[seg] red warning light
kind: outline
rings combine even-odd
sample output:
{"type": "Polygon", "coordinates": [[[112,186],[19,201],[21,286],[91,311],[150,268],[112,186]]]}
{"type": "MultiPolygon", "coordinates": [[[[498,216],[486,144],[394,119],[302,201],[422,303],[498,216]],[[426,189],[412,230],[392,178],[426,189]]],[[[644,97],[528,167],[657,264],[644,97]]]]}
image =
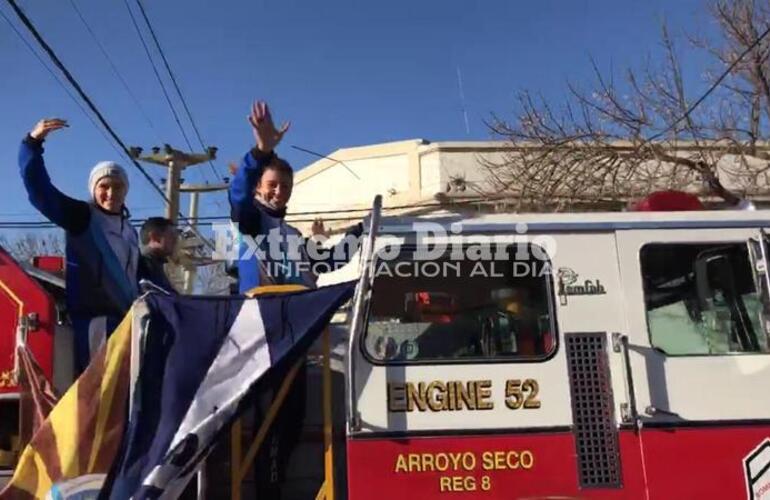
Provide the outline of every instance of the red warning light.
{"type": "Polygon", "coordinates": [[[648,211],[652,212],[661,211],[683,211],[704,210],[705,208],[697,196],[680,191],[672,190],[655,192],[636,202],[631,207],[631,211],[648,211]]]}

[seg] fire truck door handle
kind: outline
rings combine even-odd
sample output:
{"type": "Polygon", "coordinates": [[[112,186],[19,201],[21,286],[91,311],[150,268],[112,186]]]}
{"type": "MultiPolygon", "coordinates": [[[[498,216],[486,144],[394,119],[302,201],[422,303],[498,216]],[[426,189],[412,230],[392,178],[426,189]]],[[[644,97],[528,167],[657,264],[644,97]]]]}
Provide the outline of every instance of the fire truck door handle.
{"type": "Polygon", "coordinates": [[[678,413],[668,410],[666,410],[650,405],[645,408],[645,413],[651,417],[659,414],[673,417],[681,419],[681,417],[678,413]]]}
{"type": "Polygon", "coordinates": [[[634,383],[630,360],[628,342],[628,337],[615,331],[612,335],[612,341],[613,351],[622,355],[627,391],[627,403],[621,404],[621,418],[624,423],[633,423],[636,428],[640,429],[640,420],[636,405],[634,383]]]}

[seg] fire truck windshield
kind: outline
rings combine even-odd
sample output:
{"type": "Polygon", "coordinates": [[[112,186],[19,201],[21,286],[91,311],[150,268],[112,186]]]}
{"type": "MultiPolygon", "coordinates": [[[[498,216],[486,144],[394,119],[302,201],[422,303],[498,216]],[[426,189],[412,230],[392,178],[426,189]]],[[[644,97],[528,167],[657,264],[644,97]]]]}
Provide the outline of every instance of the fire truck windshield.
{"type": "Polygon", "coordinates": [[[544,252],[534,252],[527,244],[523,252],[510,248],[503,258],[497,253],[490,259],[475,259],[463,252],[462,258],[448,253],[429,260],[419,260],[417,248],[403,249],[395,260],[381,261],[375,266],[376,276],[364,345],[366,352],[375,362],[422,362],[444,360],[513,359],[546,358],[554,349],[556,340],[553,312],[552,280],[549,261],[539,258],[544,252]]]}

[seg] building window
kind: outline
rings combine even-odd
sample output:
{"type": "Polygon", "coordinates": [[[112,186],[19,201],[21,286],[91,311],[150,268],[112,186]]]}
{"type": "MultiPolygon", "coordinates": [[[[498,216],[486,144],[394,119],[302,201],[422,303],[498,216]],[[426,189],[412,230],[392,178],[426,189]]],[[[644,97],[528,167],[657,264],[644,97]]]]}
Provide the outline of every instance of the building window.
{"type": "Polygon", "coordinates": [[[490,258],[476,259],[468,247],[449,251],[437,258],[419,261],[417,248],[402,249],[395,259],[378,261],[374,268],[376,274],[364,343],[365,352],[375,361],[391,363],[408,363],[487,360],[522,360],[545,359],[556,349],[556,336],[550,263],[541,249],[530,245],[502,246],[490,258]]]}
{"type": "Polygon", "coordinates": [[[643,247],[640,254],[647,320],[651,345],[669,355],[715,355],[733,353],[753,353],[768,352],[766,311],[757,289],[749,250],[747,244],[651,244],[643,247]]]}

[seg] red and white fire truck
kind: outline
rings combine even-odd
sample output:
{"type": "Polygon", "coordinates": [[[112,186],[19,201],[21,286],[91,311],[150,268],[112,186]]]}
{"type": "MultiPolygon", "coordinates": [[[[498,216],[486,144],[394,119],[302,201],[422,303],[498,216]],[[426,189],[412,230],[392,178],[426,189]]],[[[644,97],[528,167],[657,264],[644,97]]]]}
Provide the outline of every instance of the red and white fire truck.
{"type": "MultiPolygon", "coordinates": [[[[26,344],[46,378],[62,391],[68,386],[73,377],[72,348],[72,333],[63,320],[64,289],[63,270],[63,258],[59,256],[37,256],[29,263],[18,263],[0,246],[0,488],[11,472],[20,451],[24,422],[20,409],[20,389],[18,385],[16,347],[21,342],[26,344]]],[[[25,415],[30,421],[32,415],[25,415]]]]}
{"type": "MultiPolygon", "coordinates": [[[[763,211],[682,211],[572,214],[504,214],[375,221],[380,234],[365,244],[360,285],[351,310],[346,365],[346,487],[337,490],[351,499],[504,498],[765,498],[770,490],[770,398],[765,393],[770,380],[770,282],[767,241],[770,213],[763,211]]],[[[0,345],[0,403],[11,409],[18,395],[10,375],[14,361],[12,340],[22,334],[46,374],[56,380],[72,359],[66,331],[56,332],[56,287],[45,291],[40,283],[51,282],[51,272],[36,278],[0,251],[0,307],[3,341],[0,345]]],[[[15,412],[12,418],[0,418],[1,425],[19,425],[15,412]]],[[[2,440],[16,435],[4,427],[2,440]]],[[[13,449],[13,443],[0,443],[0,448],[13,449]]]]}
{"type": "Polygon", "coordinates": [[[381,221],[381,235],[373,242],[353,311],[347,370],[347,487],[349,499],[512,498],[770,498],[770,282],[767,240],[770,218],[768,211],[715,211],[500,215],[381,221]]]}

